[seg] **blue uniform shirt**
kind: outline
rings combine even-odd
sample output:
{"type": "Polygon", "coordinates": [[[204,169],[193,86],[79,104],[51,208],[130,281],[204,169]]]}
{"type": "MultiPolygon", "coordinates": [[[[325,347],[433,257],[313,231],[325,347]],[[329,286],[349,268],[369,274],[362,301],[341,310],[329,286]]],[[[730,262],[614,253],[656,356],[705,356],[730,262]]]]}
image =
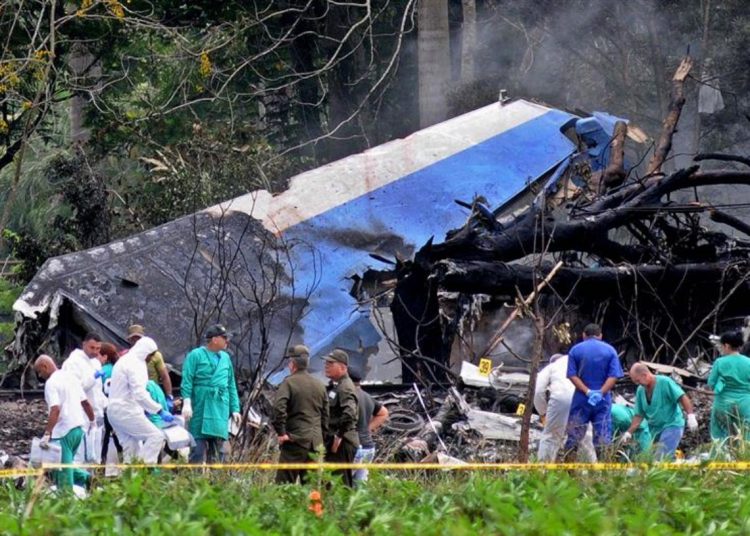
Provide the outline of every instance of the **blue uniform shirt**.
{"type": "Polygon", "coordinates": [[[619,378],[623,376],[622,368],[615,349],[609,344],[595,338],[590,338],[573,346],[569,352],[567,377],[578,376],[587,387],[592,390],[600,390],[608,377],[619,378]]]}

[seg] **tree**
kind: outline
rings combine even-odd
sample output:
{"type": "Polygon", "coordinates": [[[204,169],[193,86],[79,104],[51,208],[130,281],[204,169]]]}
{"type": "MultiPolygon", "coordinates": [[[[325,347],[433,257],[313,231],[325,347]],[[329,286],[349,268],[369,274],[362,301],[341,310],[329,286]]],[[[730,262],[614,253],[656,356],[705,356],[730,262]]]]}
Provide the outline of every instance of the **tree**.
{"type": "Polygon", "coordinates": [[[446,0],[420,0],[418,11],[418,44],[419,66],[419,107],[420,127],[426,127],[444,120],[447,116],[446,93],[450,79],[451,67],[450,42],[448,18],[448,4],[446,0]]]}

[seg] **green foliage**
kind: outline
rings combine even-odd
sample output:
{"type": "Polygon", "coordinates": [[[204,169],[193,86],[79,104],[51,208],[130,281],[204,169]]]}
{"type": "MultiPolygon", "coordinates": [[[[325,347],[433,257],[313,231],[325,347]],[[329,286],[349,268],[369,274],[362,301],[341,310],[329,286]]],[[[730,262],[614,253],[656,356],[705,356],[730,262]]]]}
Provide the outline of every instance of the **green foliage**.
{"type": "MultiPolygon", "coordinates": [[[[2,240],[8,245],[11,252],[22,264],[18,272],[18,279],[28,281],[47,258],[94,246],[109,241],[109,196],[101,177],[94,173],[82,152],[72,154],[57,151],[50,153],[39,162],[32,162],[27,166],[13,203],[8,223],[2,234],[2,240]]],[[[11,174],[6,172],[0,175],[0,200],[4,201],[9,197],[11,174]]]]}
{"type": "Polygon", "coordinates": [[[258,189],[264,189],[274,192],[284,190],[287,180],[305,161],[300,158],[280,157],[271,145],[249,127],[242,132],[228,133],[229,129],[222,130],[220,123],[209,125],[193,122],[191,137],[171,146],[155,150],[148,146],[138,147],[137,153],[142,154],[135,163],[130,159],[110,157],[99,165],[121,198],[113,200],[114,232],[121,235],[136,230],[141,226],[154,226],[258,189]]]}
{"type": "Polygon", "coordinates": [[[7,280],[0,277],[0,316],[12,314],[12,306],[22,291],[22,287],[7,280]]]}
{"type": "Polygon", "coordinates": [[[308,495],[313,486],[277,486],[269,483],[268,474],[212,475],[129,473],[118,480],[102,482],[85,501],[66,495],[43,494],[36,501],[30,517],[22,518],[33,491],[17,491],[8,480],[0,484],[0,532],[4,534],[279,534],[306,535],[316,534],[419,535],[455,534],[556,535],[579,534],[717,534],[742,533],[750,529],[750,485],[744,475],[689,470],[673,472],[651,470],[626,473],[518,473],[448,474],[421,481],[376,472],[366,487],[352,492],[337,484],[328,492],[318,481],[314,486],[322,491],[324,512],[320,519],[310,512],[308,495]]]}
{"type": "Polygon", "coordinates": [[[6,344],[13,336],[14,326],[12,306],[22,291],[22,287],[5,279],[0,278],[0,347],[6,344]]]}

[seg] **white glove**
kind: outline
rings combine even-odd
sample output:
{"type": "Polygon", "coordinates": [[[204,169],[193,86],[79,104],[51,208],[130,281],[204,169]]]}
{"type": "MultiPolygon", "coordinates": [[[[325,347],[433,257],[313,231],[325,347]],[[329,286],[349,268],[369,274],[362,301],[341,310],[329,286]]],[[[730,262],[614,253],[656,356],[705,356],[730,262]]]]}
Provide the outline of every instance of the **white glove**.
{"type": "Polygon", "coordinates": [[[193,415],[193,411],[191,401],[188,397],[183,400],[182,412],[181,413],[185,421],[189,421],[193,415]]]}
{"type": "Polygon", "coordinates": [[[233,412],[231,417],[235,425],[239,427],[241,423],[242,417],[241,413],[235,412],[233,412]]]}
{"type": "Polygon", "coordinates": [[[687,415],[687,424],[688,430],[692,432],[696,431],[698,427],[698,423],[696,417],[694,413],[691,413],[687,415]]]}
{"type": "Polygon", "coordinates": [[[631,440],[632,434],[628,431],[627,431],[621,435],[620,440],[623,444],[631,440]]]}
{"type": "Polygon", "coordinates": [[[45,433],[42,437],[39,444],[40,448],[44,449],[45,450],[49,449],[49,443],[51,439],[51,438],[50,434],[45,433]]]}
{"type": "Polygon", "coordinates": [[[88,426],[86,430],[86,434],[89,434],[96,428],[97,424],[96,420],[90,420],[88,426]]]}

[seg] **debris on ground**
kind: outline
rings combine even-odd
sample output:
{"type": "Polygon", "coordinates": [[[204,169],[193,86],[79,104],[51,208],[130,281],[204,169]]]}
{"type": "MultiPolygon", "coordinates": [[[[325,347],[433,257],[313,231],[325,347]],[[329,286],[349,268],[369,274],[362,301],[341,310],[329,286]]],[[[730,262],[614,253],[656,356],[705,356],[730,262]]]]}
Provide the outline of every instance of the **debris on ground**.
{"type": "Polygon", "coordinates": [[[31,450],[31,442],[34,437],[40,437],[43,433],[47,417],[47,410],[44,400],[39,398],[21,399],[10,399],[0,398],[0,413],[3,417],[0,427],[0,450],[9,454],[27,458],[31,450]]]}

